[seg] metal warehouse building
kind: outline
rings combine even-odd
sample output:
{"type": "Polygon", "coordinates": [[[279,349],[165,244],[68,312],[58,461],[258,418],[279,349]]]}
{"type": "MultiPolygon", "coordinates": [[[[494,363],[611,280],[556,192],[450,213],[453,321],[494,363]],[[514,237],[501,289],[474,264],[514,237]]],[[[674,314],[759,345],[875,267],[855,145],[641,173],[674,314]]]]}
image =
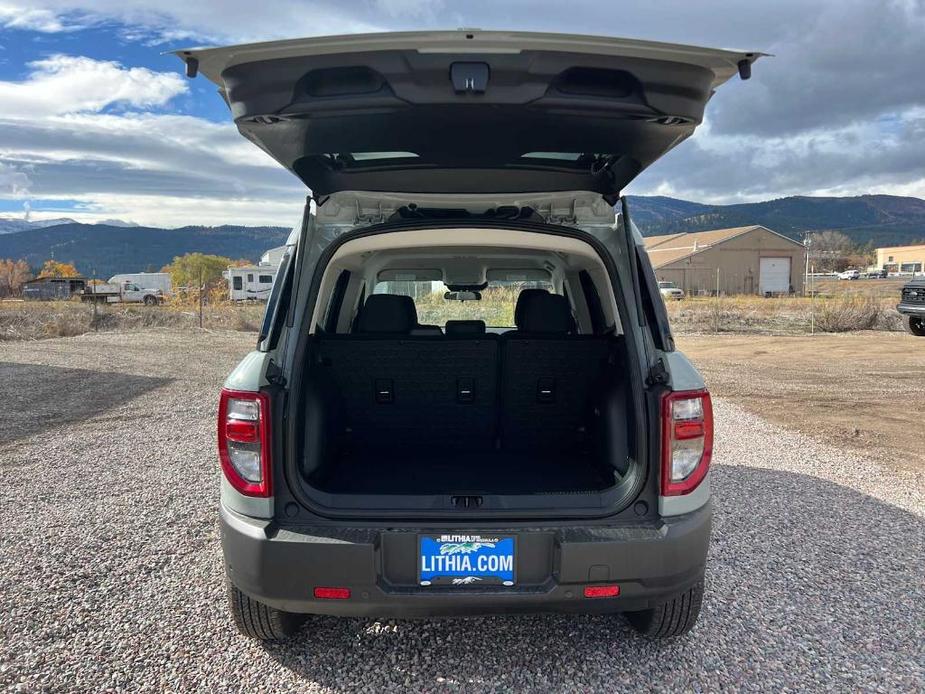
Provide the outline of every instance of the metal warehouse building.
{"type": "Polygon", "coordinates": [[[805,250],[802,244],[760,225],[649,237],[644,241],[658,280],[673,281],[679,287],[691,294],[715,294],[718,285],[722,294],[782,294],[802,292],[805,266],[805,250]]]}

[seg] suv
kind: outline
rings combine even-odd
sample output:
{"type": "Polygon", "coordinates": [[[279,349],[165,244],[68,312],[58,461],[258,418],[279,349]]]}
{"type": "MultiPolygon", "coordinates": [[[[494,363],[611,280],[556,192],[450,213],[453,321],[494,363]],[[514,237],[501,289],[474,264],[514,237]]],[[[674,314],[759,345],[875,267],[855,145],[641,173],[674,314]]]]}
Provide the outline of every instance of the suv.
{"type": "Polygon", "coordinates": [[[192,78],[200,71],[220,88],[240,132],[300,178],[311,191],[301,225],[292,233],[273,288],[257,346],[227,378],[218,407],[218,445],[222,471],[220,521],[231,614],[242,633],[260,639],[285,639],[310,614],[389,617],[542,611],[627,613],[633,626],[651,637],[675,637],[691,629],[700,613],[711,524],[710,463],[713,439],[711,400],[700,375],[674,345],[655,275],[621,192],[636,175],[694,131],[715,88],[737,74],[746,79],[758,54],[607,38],[509,32],[459,31],[317,38],[178,52],[192,78]]]}
{"type": "Polygon", "coordinates": [[[906,328],[910,333],[916,336],[925,336],[925,278],[920,279],[913,279],[902,288],[900,303],[896,307],[898,312],[903,316],[903,321],[906,328]]]}
{"type": "Polygon", "coordinates": [[[658,288],[661,295],[664,299],[673,300],[682,300],[685,296],[684,291],[678,287],[676,283],[672,281],[658,281],[658,288]]]}

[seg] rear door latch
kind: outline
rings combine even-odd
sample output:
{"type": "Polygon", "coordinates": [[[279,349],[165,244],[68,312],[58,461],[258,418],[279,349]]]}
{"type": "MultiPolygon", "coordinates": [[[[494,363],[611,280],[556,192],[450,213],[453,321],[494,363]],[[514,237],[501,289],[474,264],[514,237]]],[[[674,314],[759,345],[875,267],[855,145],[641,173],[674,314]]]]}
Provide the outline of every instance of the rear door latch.
{"type": "Polygon", "coordinates": [[[469,495],[460,495],[451,497],[451,502],[456,508],[466,510],[481,507],[483,500],[481,496],[469,495]]]}
{"type": "Polygon", "coordinates": [[[450,76],[455,92],[460,93],[482,93],[486,91],[490,73],[489,64],[482,62],[453,62],[450,67],[450,76]]]}

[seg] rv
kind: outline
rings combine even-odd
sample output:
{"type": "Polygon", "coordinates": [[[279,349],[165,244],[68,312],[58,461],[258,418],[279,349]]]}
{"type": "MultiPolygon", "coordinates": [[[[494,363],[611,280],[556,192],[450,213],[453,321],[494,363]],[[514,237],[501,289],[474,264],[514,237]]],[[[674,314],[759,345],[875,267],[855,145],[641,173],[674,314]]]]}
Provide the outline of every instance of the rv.
{"type": "Polygon", "coordinates": [[[258,264],[261,266],[270,266],[277,267],[279,266],[283,256],[288,249],[286,245],[281,246],[270,249],[263,253],[258,264]]]}
{"type": "Polygon", "coordinates": [[[229,285],[229,296],[232,301],[255,300],[267,300],[270,294],[277,270],[277,266],[252,265],[240,267],[231,267],[224,273],[229,285]]]}

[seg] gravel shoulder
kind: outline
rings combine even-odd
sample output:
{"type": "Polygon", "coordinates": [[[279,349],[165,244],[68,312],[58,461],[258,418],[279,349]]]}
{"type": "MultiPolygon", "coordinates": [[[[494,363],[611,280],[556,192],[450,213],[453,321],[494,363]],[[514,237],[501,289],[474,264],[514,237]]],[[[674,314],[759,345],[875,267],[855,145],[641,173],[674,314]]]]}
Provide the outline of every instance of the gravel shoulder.
{"type": "Polygon", "coordinates": [[[875,458],[770,422],[723,397],[716,398],[717,453],[712,474],[716,512],[704,611],[693,634],[670,644],[653,644],[635,635],[621,618],[546,616],[421,620],[312,619],[294,643],[264,647],[235,634],[225,609],[215,506],[219,477],[213,441],[217,388],[253,340],[247,334],[156,330],[131,334],[103,333],[38,342],[4,344],[0,357],[4,407],[0,412],[0,472],[0,686],[13,691],[436,691],[795,690],[921,691],[925,685],[925,486],[922,475],[902,475],[875,458]]]}

